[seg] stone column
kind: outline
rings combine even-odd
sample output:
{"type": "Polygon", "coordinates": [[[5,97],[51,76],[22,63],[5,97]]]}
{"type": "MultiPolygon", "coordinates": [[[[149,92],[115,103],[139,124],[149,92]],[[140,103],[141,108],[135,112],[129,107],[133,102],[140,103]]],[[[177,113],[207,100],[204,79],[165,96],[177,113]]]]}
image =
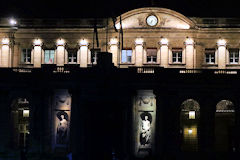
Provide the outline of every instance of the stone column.
{"type": "Polygon", "coordinates": [[[186,50],[186,69],[194,69],[195,67],[195,60],[194,56],[195,58],[195,54],[194,41],[192,39],[188,38],[187,40],[186,38],[185,44],[186,48],[185,52],[186,50]]]}
{"type": "Polygon", "coordinates": [[[218,48],[218,54],[217,59],[218,65],[218,69],[226,69],[226,41],[222,39],[220,39],[217,44],[218,48]]]}
{"type": "Polygon", "coordinates": [[[120,63],[120,59],[119,52],[118,42],[116,38],[113,39],[112,38],[109,44],[110,46],[110,53],[112,53],[112,61],[114,65],[114,66],[118,66],[118,63],[120,63]]]}
{"type": "Polygon", "coordinates": [[[9,38],[4,38],[2,39],[1,54],[1,67],[10,67],[11,63],[11,59],[10,57],[11,51],[10,46],[10,42],[9,38]]]}
{"type": "Polygon", "coordinates": [[[168,66],[168,61],[169,63],[168,59],[169,51],[168,44],[168,40],[166,38],[162,38],[159,44],[160,44],[160,65],[165,68],[169,67],[168,66]]]}
{"type": "Polygon", "coordinates": [[[80,43],[80,67],[85,68],[87,67],[88,61],[88,42],[87,44],[86,40],[82,40],[80,43]]]}
{"type": "Polygon", "coordinates": [[[155,141],[156,111],[156,101],[154,93],[153,95],[153,90],[138,90],[133,103],[133,147],[134,155],[137,157],[144,157],[155,153],[155,141]]]}
{"type": "Polygon", "coordinates": [[[143,48],[143,44],[144,44],[142,39],[141,38],[137,38],[139,39],[136,39],[135,44],[136,45],[135,48],[135,65],[137,66],[141,66],[139,67],[143,66],[143,52],[144,54],[143,50],[144,52],[143,48]]]}
{"type": "Polygon", "coordinates": [[[34,68],[41,68],[42,58],[42,41],[38,39],[37,38],[34,42],[33,47],[34,45],[33,50],[33,60],[34,68]]]}
{"type": "Polygon", "coordinates": [[[64,40],[60,39],[58,40],[56,46],[57,44],[56,53],[56,65],[59,66],[64,66],[65,62],[65,44],[64,40]]]}

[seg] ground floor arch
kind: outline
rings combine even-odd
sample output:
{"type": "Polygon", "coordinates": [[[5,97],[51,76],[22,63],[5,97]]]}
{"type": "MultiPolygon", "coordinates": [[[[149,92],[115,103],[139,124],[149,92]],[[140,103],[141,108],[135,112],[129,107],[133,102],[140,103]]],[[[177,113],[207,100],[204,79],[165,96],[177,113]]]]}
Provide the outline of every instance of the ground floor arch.
{"type": "Polygon", "coordinates": [[[198,146],[199,140],[198,142],[199,134],[199,128],[200,110],[200,106],[198,102],[193,99],[187,99],[181,104],[180,119],[180,146],[182,151],[198,151],[198,146]]]}
{"type": "Polygon", "coordinates": [[[10,142],[10,146],[15,149],[24,148],[28,148],[30,144],[30,106],[29,102],[27,98],[17,98],[12,101],[10,115],[11,131],[10,142]]]}
{"type": "Polygon", "coordinates": [[[215,151],[220,152],[236,151],[234,150],[236,149],[235,146],[234,142],[235,134],[234,136],[235,130],[235,110],[233,102],[229,100],[222,100],[218,102],[216,106],[215,119],[215,125],[214,129],[215,133],[215,142],[214,140],[215,146],[215,151]]]}

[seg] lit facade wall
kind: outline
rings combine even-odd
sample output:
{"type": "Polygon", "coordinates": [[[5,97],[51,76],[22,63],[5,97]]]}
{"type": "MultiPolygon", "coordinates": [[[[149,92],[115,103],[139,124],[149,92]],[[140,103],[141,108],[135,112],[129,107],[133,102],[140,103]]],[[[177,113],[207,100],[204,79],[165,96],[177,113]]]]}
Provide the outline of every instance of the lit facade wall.
{"type": "MultiPolygon", "coordinates": [[[[138,9],[122,15],[123,27],[124,32],[123,37],[124,48],[121,48],[121,37],[118,32],[115,32],[111,19],[103,19],[98,30],[99,47],[103,52],[107,48],[113,55],[113,62],[115,66],[123,67],[134,66],[150,66],[154,64],[155,67],[174,68],[199,69],[234,69],[239,68],[240,64],[238,61],[230,62],[229,49],[234,48],[238,49],[239,33],[238,29],[232,29],[232,26],[226,23],[220,24],[218,26],[224,25],[229,27],[224,28],[202,23],[206,19],[202,18],[189,18],[184,16],[179,13],[161,8],[138,9]],[[125,63],[121,63],[121,49],[132,49],[131,62],[125,63]],[[147,48],[157,48],[157,60],[152,63],[147,63],[147,48]],[[205,51],[206,48],[212,48],[216,50],[214,62],[208,63],[205,51]],[[176,55],[173,56],[172,49],[176,48],[182,49],[181,60],[175,62],[176,55]],[[149,24],[146,20],[150,13],[159,20],[153,25],[149,24]],[[219,44],[220,40],[224,41],[226,44],[219,44]],[[190,38],[192,41],[185,42],[190,38]],[[108,21],[108,26],[104,25],[108,21]],[[149,11],[149,14],[144,13],[149,11]],[[106,38],[106,31],[108,33],[106,38]]],[[[67,47],[78,49],[77,58],[77,64],[84,68],[91,64],[91,57],[90,50],[96,46],[96,39],[93,40],[93,32],[90,21],[87,19],[79,24],[79,28],[72,30],[64,27],[64,23],[60,28],[56,27],[52,29],[48,29],[46,24],[40,22],[36,27],[45,25],[45,29],[41,29],[35,30],[33,24],[31,28],[22,28],[20,23],[14,30],[5,24],[0,24],[8,29],[0,29],[0,39],[8,39],[10,44],[1,44],[0,61],[0,67],[40,67],[44,63],[44,54],[43,49],[51,43],[51,48],[55,48],[55,56],[53,64],[60,66],[68,63],[68,56],[67,47]],[[20,63],[24,56],[21,49],[32,48],[32,53],[30,62],[26,63],[20,63]],[[43,44],[39,45],[35,45],[32,43],[37,37],[41,38],[43,44]],[[67,44],[53,44],[63,37],[67,44]]],[[[117,19],[116,26],[119,27],[119,19],[117,19]]],[[[226,21],[222,17],[221,22],[226,21]]]]}

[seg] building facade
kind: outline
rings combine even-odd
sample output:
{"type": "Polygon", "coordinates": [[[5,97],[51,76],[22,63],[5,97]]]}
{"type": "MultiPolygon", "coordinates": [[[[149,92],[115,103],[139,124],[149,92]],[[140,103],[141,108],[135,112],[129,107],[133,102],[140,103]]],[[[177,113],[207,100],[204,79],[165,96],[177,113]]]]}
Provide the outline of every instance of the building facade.
{"type": "Polygon", "coordinates": [[[237,157],[239,152],[239,96],[239,63],[240,19],[226,18],[204,18],[188,17],[168,9],[151,7],[153,8],[141,8],[124,13],[115,20],[110,18],[100,19],[18,19],[15,23],[9,24],[9,19],[0,19],[0,70],[1,74],[0,87],[1,126],[0,135],[0,159],[15,159],[24,153],[28,158],[57,159],[73,154],[73,159],[136,159],[149,158],[182,159],[203,158],[216,159],[237,157]]]}

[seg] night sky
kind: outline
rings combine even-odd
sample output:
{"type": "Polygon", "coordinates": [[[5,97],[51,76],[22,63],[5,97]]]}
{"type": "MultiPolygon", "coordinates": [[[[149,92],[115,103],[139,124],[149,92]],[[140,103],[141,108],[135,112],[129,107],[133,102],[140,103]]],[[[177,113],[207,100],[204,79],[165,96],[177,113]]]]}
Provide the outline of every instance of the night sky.
{"type": "MultiPolygon", "coordinates": [[[[14,17],[21,18],[19,17],[30,18],[85,18],[106,17],[117,16],[120,14],[130,10],[138,8],[151,6],[151,0],[81,0],[77,1],[67,0],[30,0],[2,0],[0,7],[0,17],[14,17]]],[[[158,7],[166,8],[174,10],[183,14],[186,16],[193,17],[240,17],[240,6],[237,4],[238,0],[226,0],[223,2],[220,0],[159,0],[155,0],[154,5],[158,7]]]]}

